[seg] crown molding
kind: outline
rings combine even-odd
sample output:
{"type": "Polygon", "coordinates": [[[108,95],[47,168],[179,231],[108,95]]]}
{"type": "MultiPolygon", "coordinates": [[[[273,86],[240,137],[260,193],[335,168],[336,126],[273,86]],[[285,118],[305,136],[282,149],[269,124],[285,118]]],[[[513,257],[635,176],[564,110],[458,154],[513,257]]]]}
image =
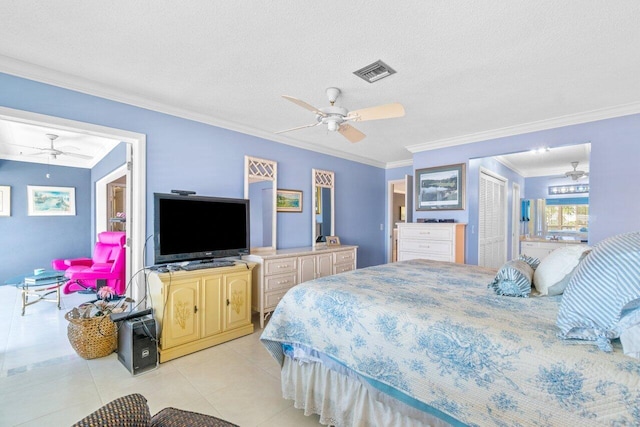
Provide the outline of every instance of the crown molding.
{"type": "Polygon", "coordinates": [[[412,145],[405,147],[410,153],[415,153],[454,146],[529,133],[567,126],[591,122],[640,113],[640,102],[626,104],[579,113],[508,127],[475,133],[456,137],[448,138],[412,145]]]}
{"type": "Polygon", "coordinates": [[[384,169],[386,163],[329,148],[299,141],[289,137],[276,136],[270,132],[258,130],[239,123],[216,119],[210,116],[179,108],[164,103],[130,94],[83,77],[64,73],[18,60],[10,57],[0,55],[0,72],[79,92],[146,109],[202,123],[295,147],[384,169]]]}
{"type": "Polygon", "coordinates": [[[385,168],[386,169],[390,169],[409,166],[413,166],[413,159],[405,159],[407,160],[403,160],[391,162],[386,163],[385,168]]]}

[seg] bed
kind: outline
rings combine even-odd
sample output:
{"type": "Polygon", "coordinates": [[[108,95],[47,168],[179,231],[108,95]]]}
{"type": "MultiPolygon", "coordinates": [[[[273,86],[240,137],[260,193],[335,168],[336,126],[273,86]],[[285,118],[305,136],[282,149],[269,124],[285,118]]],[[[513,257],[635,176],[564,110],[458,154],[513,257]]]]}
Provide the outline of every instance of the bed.
{"type": "Polygon", "coordinates": [[[320,414],[320,423],[342,426],[539,426],[640,425],[640,360],[623,355],[618,340],[612,340],[612,352],[604,352],[590,342],[559,339],[556,321],[562,295],[519,298],[499,295],[487,286],[496,277],[496,270],[474,266],[423,260],[413,260],[360,269],[303,283],[291,289],[279,303],[261,337],[261,341],[281,366],[283,396],[307,413],[320,414]]]}

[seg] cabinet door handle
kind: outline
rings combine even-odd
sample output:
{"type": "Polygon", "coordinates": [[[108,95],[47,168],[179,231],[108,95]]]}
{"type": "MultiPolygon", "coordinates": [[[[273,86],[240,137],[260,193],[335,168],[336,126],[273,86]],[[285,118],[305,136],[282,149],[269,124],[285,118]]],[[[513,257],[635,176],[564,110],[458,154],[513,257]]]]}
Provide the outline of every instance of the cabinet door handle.
{"type": "Polygon", "coordinates": [[[230,302],[228,298],[226,301],[226,305],[229,306],[230,304],[230,302]]]}
{"type": "Polygon", "coordinates": [[[196,305],[194,305],[194,314],[197,313],[198,309],[196,305]]]}

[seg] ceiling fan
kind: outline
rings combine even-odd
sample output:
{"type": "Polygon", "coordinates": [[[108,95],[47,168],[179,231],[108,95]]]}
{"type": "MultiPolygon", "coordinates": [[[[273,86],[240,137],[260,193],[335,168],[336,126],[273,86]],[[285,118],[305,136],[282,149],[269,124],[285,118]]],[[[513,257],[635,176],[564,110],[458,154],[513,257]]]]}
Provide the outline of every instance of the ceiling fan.
{"type": "Polygon", "coordinates": [[[334,105],[341,92],[339,88],[331,87],[325,90],[330,103],[330,107],[317,108],[299,99],[289,96],[283,95],[283,98],[316,114],[316,122],[310,124],[297,127],[276,132],[278,134],[295,130],[322,125],[326,125],[329,131],[336,131],[353,143],[361,141],[367,136],[347,122],[357,122],[402,117],[405,113],[404,107],[398,103],[388,104],[351,111],[334,105]]]}
{"type": "MultiPolygon", "coordinates": [[[[94,158],[91,156],[67,151],[63,151],[54,147],[54,141],[60,136],[53,134],[46,134],[46,136],[50,141],[50,147],[42,147],[28,146],[16,144],[9,144],[12,145],[28,148],[35,150],[39,150],[39,152],[28,154],[29,155],[41,155],[46,154],[52,159],[56,159],[60,155],[64,155],[88,160],[94,158]]],[[[74,147],[61,147],[64,148],[73,148],[78,149],[74,147]]]]}
{"type": "Polygon", "coordinates": [[[570,178],[575,181],[581,178],[586,177],[590,174],[589,173],[582,170],[577,170],[577,168],[579,163],[578,161],[574,161],[570,163],[572,164],[573,170],[566,172],[564,176],[568,178],[570,178]]]}

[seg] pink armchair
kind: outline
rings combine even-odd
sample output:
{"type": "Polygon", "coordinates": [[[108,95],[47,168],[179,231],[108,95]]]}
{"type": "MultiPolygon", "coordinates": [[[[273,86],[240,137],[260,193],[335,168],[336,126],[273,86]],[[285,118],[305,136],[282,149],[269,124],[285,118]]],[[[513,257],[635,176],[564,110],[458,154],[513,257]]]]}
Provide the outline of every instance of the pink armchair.
{"type": "Polygon", "coordinates": [[[113,288],[118,295],[123,295],[126,291],[125,268],[126,264],[125,259],[126,252],[124,248],[126,236],[124,232],[103,232],[98,234],[98,242],[96,242],[92,258],[58,259],[52,261],[52,267],[57,270],[66,270],[65,275],[69,280],[63,287],[64,294],[97,287],[97,280],[105,280],[107,285],[113,288]]]}

